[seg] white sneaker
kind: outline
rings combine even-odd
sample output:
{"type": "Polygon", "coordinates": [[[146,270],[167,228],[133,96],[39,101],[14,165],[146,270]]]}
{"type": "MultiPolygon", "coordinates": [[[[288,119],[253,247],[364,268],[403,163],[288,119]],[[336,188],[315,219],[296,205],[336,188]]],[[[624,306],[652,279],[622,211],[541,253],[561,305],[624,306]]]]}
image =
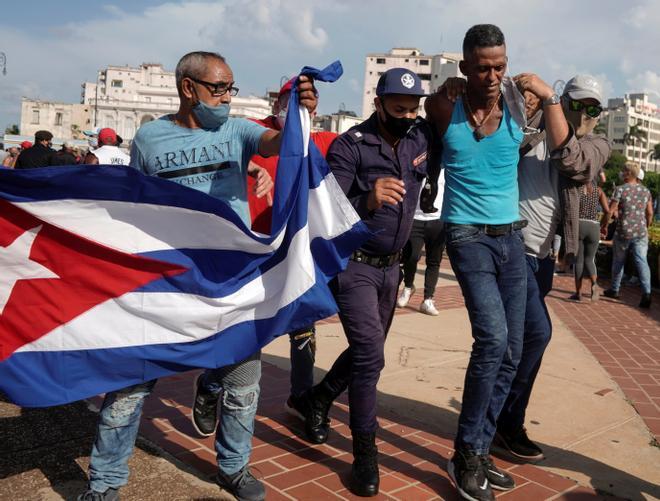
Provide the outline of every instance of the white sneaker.
{"type": "Polygon", "coordinates": [[[404,287],[397,301],[397,306],[401,308],[405,307],[408,303],[410,299],[410,298],[415,291],[415,287],[413,286],[412,288],[404,287]]]}
{"type": "Polygon", "coordinates": [[[428,298],[430,299],[426,299],[421,303],[420,308],[420,312],[421,312],[428,315],[434,316],[438,316],[439,312],[435,306],[433,300],[433,299],[428,298]]]}

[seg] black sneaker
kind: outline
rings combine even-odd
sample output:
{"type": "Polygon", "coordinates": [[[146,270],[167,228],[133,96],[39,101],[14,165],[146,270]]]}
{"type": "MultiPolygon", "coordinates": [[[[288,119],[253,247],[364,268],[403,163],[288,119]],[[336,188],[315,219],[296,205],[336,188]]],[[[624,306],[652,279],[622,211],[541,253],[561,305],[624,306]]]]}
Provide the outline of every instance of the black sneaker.
{"type": "Polygon", "coordinates": [[[485,454],[480,456],[481,462],[485,470],[487,478],[492,488],[502,491],[507,491],[513,489],[515,486],[515,482],[509,474],[497,468],[489,455],[485,454]]]}
{"type": "Polygon", "coordinates": [[[614,299],[619,299],[620,297],[619,291],[616,291],[610,288],[609,288],[604,291],[603,290],[603,295],[606,297],[614,299]]]}
{"type": "Polygon", "coordinates": [[[214,434],[217,424],[217,415],[218,395],[204,391],[200,381],[205,373],[201,373],[196,378],[194,384],[194,398],[191,417],[192,423],[196,431],[203,436],[210,436],[214,434]]]}
{"type": "Polygon", "coordinates": [[[77,501],[120,501],[119,493],[119,489],[109,488],[103,493],[92,490],[91,487],[88,490],[81,494],[77,497],[77,501]]]}
{"type": "Polygon", "coordinates": [[[232,475],[226,475],[220,470],[215,478],[216,482],[221,488],[230,493],[239,501],[263,501],[266,496],[265,488],[262,482],[254,477],[246,465],[242,470],[232,475]]]}
{"type": "Polygon", "coordinates": [[[525,427],[521,427],[518,431],[510,434],[498,430],[495,436],[494,443],[515,457],[529,461],[538,461],[544,458],[543,450],[528,438],[525,427]]]}
{"type": "Polygon", "coordinates": [[[640,301],[639,306],[640,308],[644,308],[646,309],[650,308],[651,302],[651,294],[643,294],[640,301]]]}
{"type": "Polygon", "coordinates": [[[491,501],[495,499],[484,467],[479,456],[466,452],[457,450],[448,463],[448,474],[463,498],[474,501],[491,501]]]}
{"type": "Polygon", "coordinates": [[[291,394],[285,403],[285,410],[291,415],[305,421],[306,408],[304,404],[305,400],[300,396],[297,397],[291,394]]]}

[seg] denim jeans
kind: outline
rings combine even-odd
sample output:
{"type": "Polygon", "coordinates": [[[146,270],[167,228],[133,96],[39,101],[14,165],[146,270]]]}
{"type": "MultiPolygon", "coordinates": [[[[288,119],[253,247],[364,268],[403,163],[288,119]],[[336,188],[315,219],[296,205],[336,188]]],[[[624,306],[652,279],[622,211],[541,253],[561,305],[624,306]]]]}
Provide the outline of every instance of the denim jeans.
{"type": "Polygon", "coordinates": [[[612,282],[611,286],[612,290],[619,291],[623,274],[627,250],[631,250],[638,273],[643,294],[651,294],[651,282],[650,269],[647,261],[648,243],[648,236],[630,239],[622,239],[616,233],[613,242],[612,282]]]}
{"type": "Polygon", "coordinates": [[[510,392],[499,416],[497,423],[498,430],[508,433],[515,433],[523,427],[525,420],[525,415],[535,380],[541,365],[543,354],[550,341],[552,332],[552,325],[545,302],[545,297],[552,288],[555,261],[551,258],[539,259],[533,256],[527,255],[527,301],[526,306],[522,355],[518,367],[516,375],[512,383],[510,392]]]}
{"type": "Polygon", "coordinates": [[[314,385],[314,371],[316,344],[315,328],[312,324],[311,326],[289,333],[290,341],[290,357],[291,369],[290,374],[291,394],[296,397],[300,396],[314,385]],[[311,336],[307,334],[311,332],[311,336]]]}
{"type": "MultiPolygon", "coordinates": [[[[220,416],[220,422],[216,432],[215,446],[220,470],[229,475],[235,473],[248,463],[251,450],[251,444],[258,401],[261,364],[257,354],[249,359],[227,367],[206,371],[202,382],[209,391],[222,392],[220,416]]],[[[90,486],[94,491],[105,492],[109,487],[118,488],[128,483],[129,474],[128,460],[132,454],[139,427],[142,409],[145,398],[152,392],[157,380],[148,382],[106,394],[100,414],[97,432],[90,459],[90,486]]]]}
{"type": "Polygon", "coordinates": [[[451,264],[462,291],[471,323],[474,342],[465,378],[462,405],[455,444],[456,449],[482,454],[488,453],[495,432],[497,419],[507,397],[518,366],[522,351],[526,297],[526,266],[522,236],[518,231],[499,236],[489,236],[476,226],[451,224],[446,226],[447,249],[451,264]]]}

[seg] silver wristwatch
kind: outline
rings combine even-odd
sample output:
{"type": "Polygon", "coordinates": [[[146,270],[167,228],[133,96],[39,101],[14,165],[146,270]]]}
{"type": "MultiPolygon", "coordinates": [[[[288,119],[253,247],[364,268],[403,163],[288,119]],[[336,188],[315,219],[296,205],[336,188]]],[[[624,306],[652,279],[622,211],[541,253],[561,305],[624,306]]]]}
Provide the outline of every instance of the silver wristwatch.
{"type": "Polygon", "coordinates": [[[562,101],[559,95],[555,93],[551,97],[544,100],[543,100],[542,104],[544,107],[546,106],[558,104],[562,101]]]}

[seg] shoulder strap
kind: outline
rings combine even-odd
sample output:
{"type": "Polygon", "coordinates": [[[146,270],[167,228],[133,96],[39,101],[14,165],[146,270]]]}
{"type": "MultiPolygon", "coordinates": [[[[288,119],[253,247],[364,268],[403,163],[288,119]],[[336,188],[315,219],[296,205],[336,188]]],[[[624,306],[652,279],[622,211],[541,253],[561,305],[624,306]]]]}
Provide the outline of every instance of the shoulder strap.
{"type": "Polygon", "coordinates": [[[541,110],[528,122],[528,128],[538,128],[539,132],[535,134],[526,135],[519,149],[519,154],[520,158],[524,157],[528,153],[541,142],[546,139],[546,133],[545,126],[541,110]]]}

